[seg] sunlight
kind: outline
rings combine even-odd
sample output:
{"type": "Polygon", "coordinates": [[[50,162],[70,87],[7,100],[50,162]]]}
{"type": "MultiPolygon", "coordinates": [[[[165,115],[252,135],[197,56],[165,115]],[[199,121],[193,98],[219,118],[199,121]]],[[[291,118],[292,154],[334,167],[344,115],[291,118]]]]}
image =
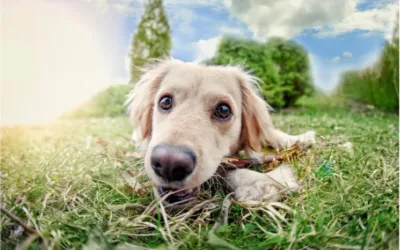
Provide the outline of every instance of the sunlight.
{"type": "Polygon", "coordinates": [[[98,91],[105,88],[112,83],[112,74],[110,64],[110,48],[106,48],[99,41],[107,36],[100,27],[108,24],[98,23],[96,18],[88,18],[90,14],[84,10],[78,10],[59,2],[57,4],[49,2],[23,3],[10,2],[2,4],[1,69],[2,74],[1,79],[1,124],[15,124],[44,123],[53,121],[65,111],[81,103],[98,91]]]}

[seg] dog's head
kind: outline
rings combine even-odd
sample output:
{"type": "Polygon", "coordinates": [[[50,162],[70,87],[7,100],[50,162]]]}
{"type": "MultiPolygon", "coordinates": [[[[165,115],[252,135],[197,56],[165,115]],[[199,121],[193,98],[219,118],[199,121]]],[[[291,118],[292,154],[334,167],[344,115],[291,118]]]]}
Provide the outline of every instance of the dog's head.
{"type": "Polygon", "coordinates": [[[234,154],[240,150],[244,150],[249,154],[260,151],[263,144],[274,142],[269,131],[272,127],[267,104],[260,98],[255,90],[256,84],[254,78],[238,67],[224,66],[207,66],[194,64],[173,60],[162,60],[149,67],[135,86],[130,95],[130,112],[135,131],[143,151],[145,168],[148,175],[161,191],[169,189],[184,189],[177,196],[184,198],[190,196],[197,187],[214,175],[223,157],[234,154]]]}

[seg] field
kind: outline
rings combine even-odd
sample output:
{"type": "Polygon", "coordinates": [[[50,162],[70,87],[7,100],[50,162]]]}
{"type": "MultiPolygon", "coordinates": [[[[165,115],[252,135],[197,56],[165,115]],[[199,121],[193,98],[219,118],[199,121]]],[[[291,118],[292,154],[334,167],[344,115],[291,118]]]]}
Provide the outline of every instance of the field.
{"type": "Polygon", "coordinates": [[[398,149],[398,116],[386,114],[372,110],[350,110],[332,106],[326,107],[306,107],[283,111],[273,115],[275,125],[286,132],[297,133],[312,129],[318,133],[318,143],[303,156],[292,162],[302,183],[302,190],[287,197],[282,203],[266,204],[256,207],[247,207],[227,198],[224,202],[229,205],[228,224],[212,228],[217,223],[226,194],[204,189],[201,194],[203,204],[186,210],[170,213],[154,199],[153,188],[134,190],[121,177],[127,169],[133,174],[141,171],[141,161],[126,155],[134,149],[129,139],[130,127],[126,117],[73,120],[62,120],[49,125],[18,127],[2,127],[1,132],[1,205],[37,232],[40,236],[28,235],[12,220],[2,214],[1,221],[1,249],[12,249],[19,244],[34,249],[46,248],[57,249],[142,249],[159,247],[173,249],[398,249],[399,222],[398,199],[399,190],[398,149]]]}

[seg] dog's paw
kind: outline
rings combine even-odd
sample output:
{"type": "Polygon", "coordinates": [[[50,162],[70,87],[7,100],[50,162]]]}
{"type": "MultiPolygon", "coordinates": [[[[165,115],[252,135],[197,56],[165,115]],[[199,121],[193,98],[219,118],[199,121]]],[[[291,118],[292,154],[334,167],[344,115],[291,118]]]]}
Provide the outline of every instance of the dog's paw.
{"type": "Polygon", "coordinates": [[[272,185],[270,181],[257,180],[252,183],[238,187],[235,191],[235,195],[236,199],[240,202],[246,203],[251,202],[255,202],[268,201],[266,202],[278,201],[280,198],[280,194],[279,190],[276,186],[272,185]]]}
{"type": "Polygon", "coordinates": [[[309,131],[305,133],[300,135],[299,136],[298,140],[300,144],[303,148],[308,148],[312,146],[316,143],[316,132],[314,131],[309,131]]]}
{"type": "Polygon", "coordinates": [[[229,172],[226,178],[230,188],[234,189],[236,199],[240,202],[248,203],[255,202],[271,202],[278,201],[282,198],[281,196],[297,190],[301,187],[300,186],[296,178],[292,169],[289,165],[282,165],[268,173],[261,173],[247,169],[237,169],[229,172]]]}

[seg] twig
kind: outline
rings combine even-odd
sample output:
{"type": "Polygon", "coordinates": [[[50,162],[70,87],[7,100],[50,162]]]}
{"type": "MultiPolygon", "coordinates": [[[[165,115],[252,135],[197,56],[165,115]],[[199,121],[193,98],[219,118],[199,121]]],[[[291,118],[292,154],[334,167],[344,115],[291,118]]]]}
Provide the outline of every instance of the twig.
{"type": "Polygon", "coordinates": [[[0,206],[0,210],[11,219],[15,221],[16,222],[28,232],[32,234],[38,234],[36,230],[30,227],[23,222],[17,217],[7,210],[2,206],[0,206]]]}
{"type": "Polygon", "coordinates": [[[220,164],[221,168],[227,170],[231,170],[243,168],[251,168],[271,164],[275,164],[292,158],[299,155],[302,150],[299,144],[297,143],[289,148],[276,154],[265,155],[261,155],[261,158],[257,160],[253,159],[242,159],[238,157],[225,157],[220,164]]]}

